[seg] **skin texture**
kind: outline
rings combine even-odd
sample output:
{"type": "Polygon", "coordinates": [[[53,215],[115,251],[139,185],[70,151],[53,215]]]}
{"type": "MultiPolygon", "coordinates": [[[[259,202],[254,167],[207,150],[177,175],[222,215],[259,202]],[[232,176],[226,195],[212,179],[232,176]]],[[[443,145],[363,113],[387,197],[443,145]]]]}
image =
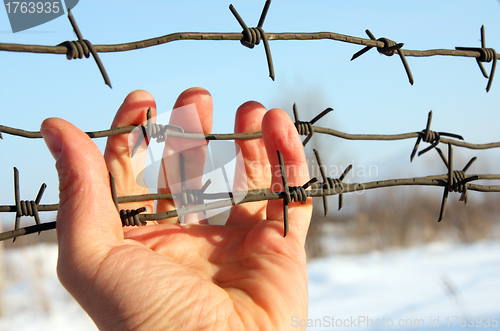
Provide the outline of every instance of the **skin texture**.
{"type": "MultiPolygon", "coordinates": [[[[289,204],[290,232],[284,239],[282,201],[256,202],[233,207],[226,226],[211,226],[203,224],[178,225],[169,220],[138,228],[123,228],[111,198],[108,171],[115,175],[118,196],[149,193],[147,189],[137,184],[132,171],[127,134],[108,138],[104,157],[88,136],[71,124],[61,119],[49,118],[42,123],[41,132],[56,162],[60,186],[60,204],[57,220],[59,252],[57,270],[60,281],[92,318],[100,330],[291,330],[292,317],[307,319],[307,277],[304,245],[312,211],[312,198],[305,204],[295,203],[289,204]]],[[[263,131],[263,138],[236,142],[242,150],[246,165],[237,164],[235,189],[272,188],[275,192],[283,189],[279,172],[277,150],[282,152],[287,170],[289,186],[303,185],[309,178],[301,141],[291,120],[283,110],[267,110],[258,102],[248,102],[239,107],[236,115],[235,132],[263,131]]],[[[115,117],[112,127],[143,124],[149,106],[156,115],[154,98],[146,91],[134,91],[127,96],[115,117]]],[[[212,125],[212,98],[205,89],[193,88],[181,93],[174,107],[195,103],[204,133],[210,132],[212,125]]],[[[196,157],[205,157],[202,147],[186,157],[186,170],[195,175],[203,170],[199,165],[189,166],[196,157]]],[[[138,208],[145,205],[150,213],[156,209],[153,201],[125,204],[119,208],[138,208]]],[[[170,210],[175,207],[168,201],[158,203],[158,211],[170,210]]],[[[171,123],[183,117],[178,114],[171,117],[171,123]]]]}

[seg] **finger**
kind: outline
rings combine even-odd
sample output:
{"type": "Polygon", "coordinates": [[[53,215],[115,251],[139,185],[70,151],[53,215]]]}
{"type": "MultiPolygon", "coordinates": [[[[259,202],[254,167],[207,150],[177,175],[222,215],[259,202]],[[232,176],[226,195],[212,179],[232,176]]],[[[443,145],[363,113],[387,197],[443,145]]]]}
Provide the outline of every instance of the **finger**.
{"type": "MultiPolygon", "coordinates": [[[[207,153],[207,140],[201,140],[187,139],[171,137],[167,137],[163,154],[158,183],[158,191],[168,193],[181,193],[182,189],[180,160],[180,152],[184,156],[185,188],[191,190],[200,189],[203,185],[202,178],[205,161],[207,153]]],[[[213,104],[211,95],[205,90],[201,88],[192,88],[181,93],[176,102],[170,118],[170,124],[183,128],[185,132],[196,133],[211,133],[212,127],[213,104]]],[[[181,207],[180,200],[162,200],[158,202],[157,208],[158,212],[162,212],[172,210],[181,207]]],[[[194,223],[202,221],[205,218],[203,213],[186,215],[184,223],[194,223]]],[[[161,221],[167,223],[177,222],[178,218],[161,221]]]]}
{"type": "MultiPolygon", "coordinates": [[[[288,115],[282,110],[278,109],[274,109],[267,112],[264,117],[262,127],[263,137],[271,167],[272,178],[270,187],[272,192],[279,192],[283,191],[283,187],[279,164],[278,160],[277,151],[280,151],[283,156],[288,183],[289,186],[301,186],[309,180],[309,174],[305,155],[301,140],[293,123],[288,115]]],[[[287,236],[295,237],[304,242],[309,225],[312,212],[312,198],[308,198],[307,203],[303,205],[299,202],[289,203],[289,212],[290,232],[287,236]]],[[[283,200],[274,200],[268,202],[267,209],[267,219],[283,222],[283,200]]]]}
{"type": "Polygon", "coordinates": [[[100,151],[87,135],[66,121],[54,118],[49,118],[42,123],[41,132],[45,141],[56,161],[56,166],[59,177],[59,206],[57,216],[57,234],[59,249],[58,274],[64,286],[74,287],[79,281],[75,276],[82,277],[87,280],[93,276],[100,262],[113,247],[119,244],[123,237],[121,222],[111,197],[108,172],[100,151]]]}
{"type": "MultiPolygon", "coordinates": [[[[236,145],[239,147],[241,154],[237,159],[234,178],[233,191],[244,191],[269,188],[271,181],[271,176],[270,167],[263,139],[258,137],[257,139],[241,140],[235,140],[236,145]]],[[[251,101],[240,106],[236,114],[234,133],[249,133],[262,131],[262,120],[267,111],[264,106],[259,103],[251,101]]],[[[236,223],[241,224],[245,221],[252,224],[260,221],[266,217],[266,209],[267,203],[263,201],[232,206],[230,216],[226,224],[236,223]]]]}
{"type": "MultiPolygon", "coordinates": [[[[141,195],[150,193],[143,179],[146,161],[147,149],[147,140],[142,136],[124,134],[109,137],[107,141],[104,157],[108,170],[115,178],[116,182],[117,196],[141,195]],[[130,150],[135,146],[137,139],[143,139],[139,152],[136,153],[132,159],[130,150]]],[[[156,106],[153,96],[145,91],[137,90],[130,93],[125,99],[114,118],[111,128],[115,128],[132,125],[142,125],[147,119],[147,110],[151,107],[151,115],[154,120],[156,113],[156,106]]],[[[146,207],[148,212],[154,212],[154,201],[142,202],[129,203],[122,207],[129,209],[136,209],[142,207],[146,207]]]]}

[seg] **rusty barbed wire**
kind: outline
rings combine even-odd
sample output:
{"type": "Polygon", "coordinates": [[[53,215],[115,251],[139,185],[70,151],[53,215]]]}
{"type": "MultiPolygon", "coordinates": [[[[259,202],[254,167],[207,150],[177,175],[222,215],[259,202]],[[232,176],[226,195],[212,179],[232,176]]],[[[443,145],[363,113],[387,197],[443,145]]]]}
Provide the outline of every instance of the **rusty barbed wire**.
{"type": "MultiPolygon", "coordinates": [[[[352,164],[347,167],[342,174],[338,179],[334,179],[327,177],[319,153],[316,149],[313,149],[320,171],[321,175],[323,179],[322,188],[324,190],[329,190],[333,188],[340,187],[342,192],[339,194],[339,198],[338,211],[343,207],[343,187],[344,183],[342,182],[352,168],[352,164]]],[[[328,216],[328,207],[327,196],[323,196],[324,217],[328,216]]]]}
{"type": "MultiPolygon", "coordinates": [[[[308,198],[322,197],[325,218],[328,213],[327,196],[339,195],[339,210],[343,204],[343,194],[387,187],[418,185],[445,187],[438,222],[443,219],[449,192],[458,192],[462,194],[459,200],[468,203],[468,191],[491,192],[500,192],[500,185],[480,185],[470,183],[477,180],[500,180],[500,175],[490,174],[465,175],[476,158],[471,159],[461,171],[453,170],[453,146],[474,149],[500,148],[500,142],[477,144],[465,142],[463,136],[452,133],[431,131],[432,110],[428,116],[426,128],[421,131],[399,134],[351,134],[312,125],[334,109],[328,108],[309,121],[300,121],[297,108],[294,103],[293,110],[297,132],[306,137],[303,146],[307,144],[316,132],[350,140],[374,140],[387,141],[418,138],[410,156],[412,162],[422,141],[431,145],[418,152],[419,156],[435,148],[448,169],[448,174],[433,176],[384,180],[364,183],[348,183],[342,182],[352,168],[350,164],[338,179],[328,178],[318,152],[314,150],[323,182],[314,177],[302,185],[289,186],[282,154],[277,151],[283,191],[273,193],[269,188],[240,192],[204,193],[211,182],[207,181],[201,189],[185,189],[184,157],[180,154],[181,193],[155,193],[143,195],[117,197],[115,178],[110,172],[110,193],[123,226],[142,226],[149,222],[178,217],[181,224],[185,215],[256,201],[283,200],[283,234],[284,238],[289,231],[288,205],[295,202],[306,203],[308,198]],[[120,209],[118,204],[165,199],[180,200],[180,208],[160,213],[146,213],[146,207],[134,209],[120,209]],[[448,144],[448,159],[437,146],[441,143],[448,144]],[[213,202],[205,202],[205,200],[218,200],[213,202]]],[[[246,47],[253,48],[263,40],[270,77],[275,80],[274,68],[269,41],[274,40],[308,40],[327,39],[366,46],[352,56],[351,61],[375,47],[377,51],[387,56],[398,54],[411,84],[415,83],[406,57],[449,56],[474,57],[484,77],[488,78],[487,93],[491,87],[498,59],[496,50],[486,47],[484,26],[481,27],[481,47],[458,47],[454,49],[412,50],[403,49],[404,44],[385,38],[377,38],[367,29],[368,39],[328,32],[269,33],[264,31],[263,26],[272,0],[266,0],[257,26],[250,29],[233,6],[228,7],[244,31],[237,33],[210,33],[196,32],[174,33],[155,38],[130,43],[109,45],[94,45],[83,37],[70,10],[67,16],[78,40],[64,42],[55,46],[27,45],[0,43],[0,51],[39,53],[66,54],[68,59],[73,59],[93,56],[106,84],[111,87],[111,83],[97,52],[120,52],[150,47],[178,40],[237,40],[246,47]],[[489,76],[484,68],[483,62],[493,62],[489,76]]],[[[163,143],[168,136],[190,139],[215,140],[236,140],[262,138],[262,132],[235,134],[209,134],[185,132],[180,126],[153,124],[150,107],[147,113],[147,124],[138,126],[133,125],[107,130],[86,132],[91,139],[130,133],[139,126],[141,134],[131,152],[131,158],[144,140],[148,146],[151,138],[163,143]]],[[[59,204],[40,205],[40,201],[46,187],[44,183],[34,201],[20,201],[19,184],[19,172],[14,168],[15,205],[0,205],[0,212],[16,213],[14,229],[0,234],[0,241],[56,228],[56,222],[41,223],[38,212],[58,211],[59,204]],[[22,216],[34,217],[35,225],[19,228],[22,216]]],[[[3,133],[28,138],[42,138],[40,131],[28,131],[0,125],[0,140],[3,133]]]]}
{"type": "MultiPolygon", "coordinates": [[[[211,183],[210,179],[207,180],[201,189],[186,189],[185,163],[185,159],[182,153],[180,153],[180,176],[181,190],[180,199],[181,208],[183,208],[189,204],[204,204],[204,193],[208,187],[211,183]]],[[[184,224],[184,215],[180,215],[179,220],[180,224],[184,224]]],[[[163,161],[162,163],[162,168],[164,172],[164,178],[168,178],[165,174],[165,166],[163,161]]]]}
{"type": "MultiPolygon", "coordinates": [[[[269,192],[263,194],[252,192],[250,198],[246,196],[238,203],[243,203],[263,200],[284,199],[284,216],[285,222],[284,235],[288,234],[288,203],[296,201],[304,202],[307,197],[323,197],[324,216],[328,215],[327,195],[339,195],[339,209],[343,207],[343,192],[349,193],[360,189],[371,189],[391,186],[410,185],[437,185],[445,187],[439,221],[443,218],[449,191],[467,192],[467,189],[489,192],[500,192],[500,186],[487,186],[468,184],[469,181],[481,179],[500,179],[500,175],[478,175],[466,178],[462,173],[466,171],[473,161],[460,172],[449,171],[445,184],[438,177],[422,179],[416,178],[411,179],[379,181],[374,184],[370,183],[350,184],[341,182],[353,166],[351,164],[338,179],[328,178],[324,172],[322,163],[318,152],[314,150],[323,180],[318,189],[322,193],[313,195],[304,189],[314,185],[312,181],[298,187],[288,187],[286,177],[281,176],[286,190],[277,194],[269,192]]],[[[110,184],[112,197],[124,226],[135,225],[143,225],[148,221],[178,217],[183,224],[183,215],[234,205],[239,193],[227,192],[216,194],[204,192],[210,183],[208,180],[200,190],[187,190],[184,185],[180,194],[153,194],[135,197],[116,197],[116,189],[114,189],[114,177],[110,173],[110,184]],[[118,203],[154,200],[160,199],[178,199],[182,206],[176,210],[157,214],[142,214],[146,208],[131,210],[118,210],[118,203]],[[232,199],[205,204],[204,199],[223,199],[228,197],[232,199]]],[[[386,141],[418,138],[410,156],[412,162],[422,140],[431,145],[418,153],[419,156],[434,148],[442,155],[437,147],[439,143],[447,143],[452,154],[451,145],[474,149],[500,148],[500,143],[473,144],[462,141],[464,137],[452,133],[431,131],[432,110],[428,115],[426,127],[423,131],[400,134],[383,135],[365,134],[351,134],[312,125],[334,109],[327,108],[309,122],[299,120],[298,110],[294,103],[293,108],[295,124],[298,134],[307,136],[303,143],[304,147],[315,132],[330,135],[349,140],[375,140],[386,141]],[[453,137],[460,140],[447,139],[441,136],[453,137]]],[[[86,133],[91,138],[108,137],[114,135],[129,133],[140,126],[142,132],[131,152],[131,158],[144,140],[149,144],[150,138],[162,143],[166,141],[167,136],[190,139],[215,140],[233,140],[262,138],[262,132],[238,134],[216,134],[190,133],[177,126],[152,123],[151,108],[147,111],[147,125],[129,126],[86,133]]],[[[51,226],[39,224],[24,230],[18,229],[17,220],[15,230],[0,235],[3,240],[32,233],[37,229],[53,229],[55,225],[51,226]]],[[[0,126],[0,132],[28,138],[42,138],[41,133],[0,126]]],[[[57,211],[58,204],[40,206],[36,203],[36,211],[57,211]]],[[[0,212],[17,212],[20,208],[9,206],[0,206],[0,212]]],[[[181,154],[181,183],[185,182],[183,158],[181,154]]],[[[442,156],[444,162],[448,166],[446,159],[442,156]]]]}
{"type": "Polygon", "coordinates": [[[412,162],[417,151],[420,143],[422,140],[427,143],[432,144],[426,148],[418,153],[418,156],[420,156],[437,146],[441,140],[441,136],[447,136],[462,140],[465,140],[462,136],[450,133],[444,132],[440,132],[430,131],[430,127],[432,119],[432,111],[430,111],[428,115],[427,125],[425,129],[421,131],[420,135],[419,135],[413,150],[410,156],[410,162],[412,162]]]}
{"type": "Polygon", "coordinates": [[[122,52],[156,46],[174,41],[187,40],[236,41],[251,49],[262,40],[264,44],[270,77],[274,80],[275,78],[273,61],[271,55],[269,41],[276,40],[331,40],[366,46],[352,57],[351,61],[363,54],[374,47],[384,55],[391,56],[397,53],[402,61],[410,83],[413,85],[414,79],[406,59],[408,57],[452,56],[461,57],[475,57],[484,77],[489,80],[485,91],[489,92],[492,84],[498,58],[496,51],[492,48],[486,48],[484,26],[481,27],[481,47],[457,47],[453,49],[407,50],[402,48],[404,44],[395,42],[387,38],[377,38],[367,29],[368,39],[331,32],[287,32],[275,33],[265,32],[262,27],[272,0],[267,0],[256,28],[249,28],[233,6],[228,7],[244,31],[237,33],[199,32],[181,32],[173,33],[154,38],[129,43],[102,45],[94,45],[83,38],[70,11],[68,11],[68,17],[79,40],[73,42],[67,41],[54,46],[30,45],[7,43],[0,43],[0,51],[54,54],[66,54],[68,59],[87,57],[92,54],[107,85],[111,87],[110,81],[97,53],[122,52]],[[482,62],[493,62],[490,75],[485,72],[482,62]]]}
{"type": "Polygon", "coordinates": [[[78,39],[77,41],[67,41],[60,44],[57,46],[63,46],[67,48],[67,59],[69,60],[78,58],[82,59],[84,55],[88,59],[91,53],[102,75],[106,85],[112,88],[111,83],[108,76],[106,71],[100,59],[94,46],[88,40],[84,39],[72,14],[68,8],[68,18],[75,33],[78,39]]]}
{"type": "Polygon", "coordinates": [[[307,142],[311,139],[314,133],[314,128],[313,124],[317,121],[323,117],[328,113],[333,111],[332,107],[326,109],[310,121],[308,122],[299,120],[299,116],[296,104],[294,103],[293,107],[293,111],[295,122],[294,124],[300,136],[301,135],[305,135],[307,136],[305,140],[303,142],[303,146],[306,146],[307,142]]]}
{"type": "MultiPolygon", "coordinates": [[[[377,47],[378,52],[387,56],[391,56],[397,53],[401,59],[409,80],[410,84],[413,85],[414,83],[414,79],[406,59],[403,50],[401,49],[404,45],[404,43],[397,43],[387,38],[382,38],[376,39],[374,35],[368,29],[365,31],[371,40],[376,40],[381,42],[385,45],[382,47],[377,47]]],[[[357,58],[368,51],[373,47],[371,46],[366,46],[366,47],[354,54],[351,61],[357,58]]]]}
{"type": "Polygon", "coordinates": [[[142,136],[140,136],[136,143],[136,144],[132,150],[131,155],[133,157],[144,140],[146,140],[146,144],[149,145],[149,138],[156,139],[157,142],[164,142],[166,139],[166,132],[168,129],[175,130],[184,134],[184,130],[180,127],[173,125],[164,125],[153,122],[152,117],[152,111],[150,106],[147,111],[147,118],[146,125],[141,125],[142,136]]]}
{"type": "Polygon", "coordinates": [[[283,157],[279,150],[277,151],[281,177],[283,186],[283,191],[284,195],[283,202],[284,226],[284,230],[283,237],[287,237],[286,236],[289,230],[288,208],[288,204],[295,202],[299,202],[306,205],[308,197],[305,190],[318,180],[314,177],[301,186],[289,186],[288,183],[283,157]]]}
{"type": "Polygon", "coordinates": [[[477,63],[484,77],[489,79],[486,89],[487,93],[490,90],[497,63],[497,54],[494,48],[486,48],[485,38],[485,34],[484,25],[480,29],[481,37],[481,48],[461,47],[456,47],[457,50],[478,51],[480,52],[481,56],[476,58],[477,63]],[[489,77],[482,63],[485,62],[490,62],[493,61],[491,71],[489,77]]]}
{"type": "Polygon", "coordinates": [[[461,193],[460,201],[464,201],[465,205],[469,204],[468,203],[468,183],[480,179],[477,175],[466,177],[465,173],[474,162],[476,161],[477,157],[473,157],[465,166],[462,171],[453,170],[453,150],[451,144],[448,144],[448,161],[440,149],[436,148],[437,151],[448,169],[448,177],[447,186],[445,186],[442,202],[440,213],[438,221],[439,222],[443,219],[445,211],[448,195],[449,192],[457,192],[461,193]]]}
{"type": "MultiPolygon", "coordinates": [[[[137,215],[139,222],[156,221],[209,210],[258,201],[264,201],[286,199],[286,192],[270,192],[268,188],[261,190],[254,190],[246,192],[231,192],[232,198],[224,200],[192,206],[188,206],[165,212],[159,213],[141,214],[137,215]],[[243,195],[244,197],[240,202],[234,202],[235,198],[243,195]]],[[[342,193],[347,193],[358,192],[362,190],[367,190],[399,186],[440,186],[448,188],[448,174],[443,175],[411,178],[393,179],[363,183],[343,183],[343,188],[335,187],[328,189],[323,189],[324,183],[320,183],[312,184],[309,190],[304,191],[307,198],[321,197],[335,195],[342,193]]],[[[50,230],[56,227],[56,221],[25,227],[0,233],[0,241],[11,239],[38,232],[50,230]]],[[[170,193],[159,193],[134,196],[118,197],[119,203],[155,200],[170,199],[179,198],[170,193]]],[[[500,185],[489,185],[467,184],[467,189],[472,191],[485,192],[500,192],[500,185]]],[[[227,198],[228,192],[222,193],[204,193],[204,200],[227,198]]],[[[500,180],[500,175],[486,174],[481,175],[470,175],[480,180],[500,180]]],[[[42,205],[38,206],[38,211],[57,211],[58,204],[42,205]]],[[[3,205],[0,208],[0,212],[15,212],[15,206],[3,205]]]]}
{"type": "Polygon", "coordinates": [[[19,173],[18,169],[14,167],[14,192],[16,207],[15,225],[15,229],[18,229],[20,224],[20,218],[23,216],[29,216],[34,217],[36,225],[40,225],[41,224],[38,212],[38,209],[37,209],[47,185],[44,183],[42,184],[35,200],[28,201],[20,200],[20,194],[19,173]]]}
{"type": "MultiPolygon", "coordinates": [[[[299,134],[307,136],[303,143],[304,147],[314,133],[325,134],[348,140],[387,141],[410,139],[417,138],[417,141],[409,159],[413,160],[419,145],[422,140],[432,145],[417,154],[420,156],[438,145],[438,143],[451,144],[455,146],[478,150],[491,149],[500,147],[500,142],[484,143],[469,143],[464,141],[461,135],[451,133],[430,131],[430,124],[432,117],[432,110],[429,114],[426,129],[421,131],[398,134],[352,134],[343,132],[329,128],[314,126],[312,124],[334,109],[327,108],[312,120],[308,122],[298,120],[298,112],[295,104],[293,110],[296,121],[295,124],[299,134]],[[459,140],[445,138],[440,136],[448,136],[459,140]]],[[[142,125],[132,125],[106,130],[87,132],[85,133],[91,138],[101,138],[121,134],[130,133],[139,126],[143,134],[139,139],[132,150],[132,157],[144,139],[149,143],[150,138],[156,138],[158,142],[163,142],[167,136],[179,138],[190,139],[209,140],[213,141],[220,140],[241,140],[261,138],[263,132],[221,134],[209,133],[192,133],[186,132],[180,127],[172,125],[163,125],[152,123],[150,109],[148,109],[148,120],[146,126],[142,125]]],[[[3,139],[2,133],[32,139],[42,139],[41,131],[29,131],[0,125],[0,139],[3,139]]]]}
{"type": "Polygon", "coordinates": [[[119,209],[117,193],[115,179],[112,173],[109,172],[110,183],[110,187],[112,199],[117,210],[119,212],[120,218],[122,222],[122,226],[139,226],[146,225],[146,222],[141,222],[138,218],[139,214],[146,211],[146,207],[141,207],[137,209],[129,210],[131,209],[119,209]]]}

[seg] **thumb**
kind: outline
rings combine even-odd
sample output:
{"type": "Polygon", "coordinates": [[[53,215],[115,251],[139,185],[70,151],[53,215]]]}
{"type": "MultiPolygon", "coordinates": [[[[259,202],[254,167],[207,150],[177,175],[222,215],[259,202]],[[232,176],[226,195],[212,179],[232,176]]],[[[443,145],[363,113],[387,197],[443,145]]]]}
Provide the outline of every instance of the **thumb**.
{"type": "Polygon", "coordinates": [[[108,172],[103,158],[98,148],[86,134],[71,124],[63,120],[55,118],[48,118],[41,124],[41,133],[50,151],[55,159],[59,178],[59,206],[57,216],[57,234],[59,249],[58,274],[61,281],[65,287],[69,283],[75,283],[75,275],[82,281],[94,274],[105,255],[123,239],[123,233],[119,217],[111,197],[108,172]]]}

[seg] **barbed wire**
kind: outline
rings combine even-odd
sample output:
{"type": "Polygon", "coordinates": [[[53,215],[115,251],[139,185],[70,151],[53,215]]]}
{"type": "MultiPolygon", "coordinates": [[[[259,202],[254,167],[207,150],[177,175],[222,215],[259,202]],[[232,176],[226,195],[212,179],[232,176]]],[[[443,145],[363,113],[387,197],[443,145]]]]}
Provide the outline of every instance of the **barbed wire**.
{"type": "MultiPolygon", "coordinates": [[[[258,201],[283,200],[284,226],[283,237],[287,235],[289,227],[288,212],[288,204],[295,202],[306,203],[308,198],[323,197],[325,216],[328,212],[328,205],[326,197],[332,195],[339,195],[339,210],[342,206],[342,197],[344,193],[348,193],[388,187],[417,185],[422,186],[441,186],[445,187],[438,223],[443,219],[449,192],[458,192],[462,193],[460,200],[467,204],[468,196],[468,190],[483,192],[500,192],[500,185],[484,185],[470,184],[471,181],[482,180],[500,180],[500,175],[490,174],[478,174],[466,176],[465,173],[477,158],[473,157],[461,171],[453,170],[453,154],[452,145],[448,142],[448,160],[442,153],[440,149],[436,148],[448,169],[448,174],[434,176],[394,179],[362,183],[344,183],[343,180],[352,167],[350,164],[339,179],[327,178],[318,151],[314,151],[324,181],[317,184],[317,178],[313,178],[301,186],[289,186],[282,154],[277,150],[283,188],[282,192],[273,192],[269,189],[258,189],[245,192],[239,191],[233,192],[205,193],[206,188],[210,185],[210,179],[200,190],[187,190],[185,186],[184,161],[181,153],[181,193],[162,193],[117,197],[114,176],[110,173],[110,188],[111,196],[124,226],[143,226],[149,221],[157,221],[177,217],[182,221],[184,215],[258,201]],[[181,201],[181,207],[173,210],[159,213],[144,214],[146,208],[119,210],[118,204],[167,199],[181,201]],[[207,203],[203,200],[219,200],[214,202],[207,203]]],[[[55,229],[57,222],[40,223],[38,216],[38,211],[58,211],[59,204],[40,205],[41,196],[47,185],[43,184],[35,201],[28,203],[20,200],[19,185],[19,171],[14,167],[15,205],[0,205],[0,212],[7,212],[16,213],[15,229],[0,234],[0,241],[15,238],[33,233],[55,229]],[[20,216],[35,216],[36,225],[18,229],[20,216]],[[28,212],[21,206],[32,206],[32,211],[28,212]]]]}
{"type": "MultiPolygon", "coordinates": [[[[304,147],[315,133],[324,134],[347,140],[384,141],[389,141],[411,139],[418,138],[410,156],[410,160],[413,160],[421,141],[432,144],[418,153],[419,156],[436,147],[439,143],[443,143],[475,150],[480,150],[496,148],[500,148],[500,142],[484,143],[471,143],[463,141],[465,139],[460,135],[451,133],[431,131],[430,128],[432,117],[432,111],[429,111],[426,128],[421,131],[396,134],[352,134],[339,131],[334,129],[311,125],[333,110],[332,108],[327,108],[312,120],[308,122],[299,120],[297,107],[294,103],[293,110],[295,118],[295,125],[299,134],[307,136],[303,143],[304,147]],[[442,136],[448,136],[456,139],[445,138],[442,136]]],[[[91,138],[102,138],[122,134],[129,133],[135,130],[139,127],[143,135],[132,150],[132,157],[140,145],[143,139],[151,139],[156,138],[158,142],[163,142],[167,136],[179,138],[205,140],[213,141],[220,140],[243,140],[261,138],[263,132],[219,134],[211,133],[192,133],[186,132],[180,127],[172,125],[160,125],[153,122],[150,107],[147,112],[147,124],[138,126],[132,125],[105,130],[85,132],[91,138]]],[[[0,139],[3,139],[2,133],[25,138],[36,139],[42,139],[41,131],[29,131],[0,125],[0,139]]]]}
{"type": "MultiPolygon", "coordinates": [[[[215,202],[201,204],[193,206],[188,206],[161,213],[138,214],[147,210],[141,208],[134,211],[139,222],[156,221],[183,216],[189,214],[201,212],[253,202],[286,199],[287,191],[273,192],[267,189],[242,192],[204,193],[203,200],[220,200],[215,202]],[[223,200],[218,199],[231,195],[231,199],[223,200]],[[235,202],[235,198],[239,198],[244,195],[240,202],[235,202]]],[[[304,190],[306,198],[324,197],[375,189],[400,186],[438,186],[445,187],[445,192],[448,192],[448,174],[434,176],[394,179],[360,183],[343,183],[325,190],[325,183],[312,184],[309,190],[304,190]]],[[[467,177],[474,179],[453,181],[453,184],[462,185],[471,191],[486,192],[500,192],[500,185],[487,185],[469,184],[468,181],[475,180],[500,180],[500,175],[486,174],[478,174],[467,177]]],[[[48,222],[4,232],[0,234],[0,241],[11,239],[30,234],[55,229],[56,222],[48,222]]],[[[164,193],[118,197],[118,203],[137,202],[180,198],[180,194],[164,193]]],[[[37,205],[38,211],[58,211],[58,204],[37,205]]],[[[15,205],[1,205],[0,212],[9,212],[16,213],[17,209],[15,205]]],[[[439,222],[444,215],[445,202],[443,202],[440,213],[439,222]]],[[[284,230],[286,235],[289,224],[286,224],[284,230]]],[[[124,220],[123,212],[120,210],[120,218],[124,220]]],[[[127,224],[122,225],[137,225],[137,222],[127,224]]],[[[291,198],[291,202],[300,201],[291,198]]]]}
{"type": "MultiPolygon", "coordinates": [[[[454,133],[431,131],[432,111],[428,115],[426,127],[420,131],[397,134],[353,134],[313,125],[334,110],[329,107],[309,121],[300,121],[298,109],[294,103],[293,110],[297,132],[306,137],[303,143],[304,148],[316,133],[329,135],[348,140],[365,140],[390,141],[417,138],[410,156],[410,161],[433,149],[439,153],[448,170],[446,174],[433,176],[382,180],[362,183],[348,183],[343,181],[353,166],[348,166],[339,178],[327,178],[318,150],[314,150],[322,181],[315,177],[300,186],[289,186],[286,174],[286,168],[281,153],[277,151],[283,191],[273,192],[268,188],[247,191],[205,193],[211,182],[207,181],[200,189],[190,190],[185,186],[184,157],[180,156],[180,172],[181,184],[180,193],[158,193],[117,197],[114,176],[110,173],[110,192],[123,226],[142,226],[152,222],[178,217],[181,223],[185,215],[226,207],[258,201],[283,200],[283,214],[284,218],[283,237],[289,232],[288,205],[295,202],[306,203],[309,198],[322,198],[325,218],[328,213],[328,196],[339,195],[339,210],[343,205],[343,194],[381,188],[401,186],[435,186],[444,187],[444,191],[438,221],[444,218],[449,191],[461,193],[460,201],[467,203],[469,191],[490,192],[500,192],[500,185],[482,185],[470,183],[479,180],[500,180],[500,174],[465,174],[476,158],[471,159],[462,170],[453,170],[453,146],[478,150],[500,147],[500,142],[478,144],[466,142],[462,136],[454,133]],[[180,201],[180,207],[169,211],[158,213],[146,213],[146,207],[134,209],[120,209],[118,205],[132,202],[157,201],[166,199],[180,201]],[[448,145],[448,159],[438,147],[440,143],[448,145]],[[421,141],[430,145],[418,152],[421,141]],[[204,200],[218,200],[211,203],[204,200]]],[[[308,40],[327,39],[366,46],[352,56],[351,61],[375,47],[378,52],[387,56],[399,55],[411,85],[415,80],[405,57],[452,56],[475,58],[484,77],[488,78],[487,93],[491,87],[498,58],[496,50],[486,47],[484,25],[481,29],[481,47],[457,47],[453,49],[411,50],[403,49],[404,44],[385,38],[377,38],[367,29],[368,39],[328,32],[269,33],[264,31],[263,26],[272,0],[267,0],[256,27],[249,28],[234,7],[230,5],[230,10],[243,30],[239,33],[181,32],[129,43],[108,45],[94,45],[84,38],[70,10],[67,16],[78,40],[64,42],[55,46],[29,45],[0,43],[0,51],[39,53],[66,54],[68,59],[73,59],[93,56],[106,84],[111,87],[111,82],[97,53],[130,51],[159,45],[179,40],[238,40],[246,47],[253,48],[263,40],[270,76],[274,81],[275,75],[269,40],[308,40]],[[483,66],[484,62],[493,62],[489,75],[483,66]]],[[[262,138],[262,132],[221,134],[184,132],[183,128],[173,125],[163,125],[155,123],[148,108],[146,124],[137,126],[133,125],[106,130],[86,132],[91,139],[130,133],[138,129],[141,134],[130,153],[131,158],[145,139],[148,145],[152,139],[163,143],[168,136],[189,139],[212,140],[240,140],[262,138]]],[[[0,234],[0,241],[56,228],[56,222],[40,223],[39,212],[58,211],[58,204],[40,204],[46,185],[42,185],[35,200],[21,200],[18,169],[14,168],[14,191],[15,205],[0,205],[0,212],[16,213],[14,229],[0,234]],[[20,217],[33,217],[36,225],[20,228],[20,217]]],[[[0,139],[3,133],[33,139],[42,138],[40,131],[29,131],[0,125],[0,139]]]]}
{"type": "Polygon", "coordinates": [[[78,39],[74,41],[66,41],[55,46],[33,45],[6,43],[0,43],[0,51],[52,54],[66,54],[67,59],[74,59],[93,56],[106,84],[111,88],[111,82],[97,53],[120,52],[135,50],[161,45],[175,41],[190,40],[229,41],[240,41],[245,47],[253,48],[263,40],[269,72],[270,79],[275,80],[274,66],[269,41],[278,40],[331,40],[360,45],[367,46],[354,54],[351,61],[375,47],[379,53],[389,56],[398,54],[401,59],[410,83],[413,85],[414,79],[408,63],[406,57],[452,56],[459,57],[471,57],[475,58],[484,77],[488,79],[486,91],[490,90],[492,84],[498,58],[495,49],[486,47],[484,26],[480,28],[481,40],[481,47],[458,47],[451,49],[411,50],[403,49],[404,43],[397,43],[387,38],[376,38],[367,28],[366,32],[370,39],[352,36],[331,32],[286,32],[272,33],[264,31],[263,26],[272,0],[267,0],[262,11],[257,27],[249,28],[232,4],[228,7],[242,28],[243,32],[178,32],[165,35],[159,37],[121,44],[94,45],[83,37],[70,10],[68,10],[68,18],[78,39]],[[482,64],[493,62],[489,75],[482,64]]]}

